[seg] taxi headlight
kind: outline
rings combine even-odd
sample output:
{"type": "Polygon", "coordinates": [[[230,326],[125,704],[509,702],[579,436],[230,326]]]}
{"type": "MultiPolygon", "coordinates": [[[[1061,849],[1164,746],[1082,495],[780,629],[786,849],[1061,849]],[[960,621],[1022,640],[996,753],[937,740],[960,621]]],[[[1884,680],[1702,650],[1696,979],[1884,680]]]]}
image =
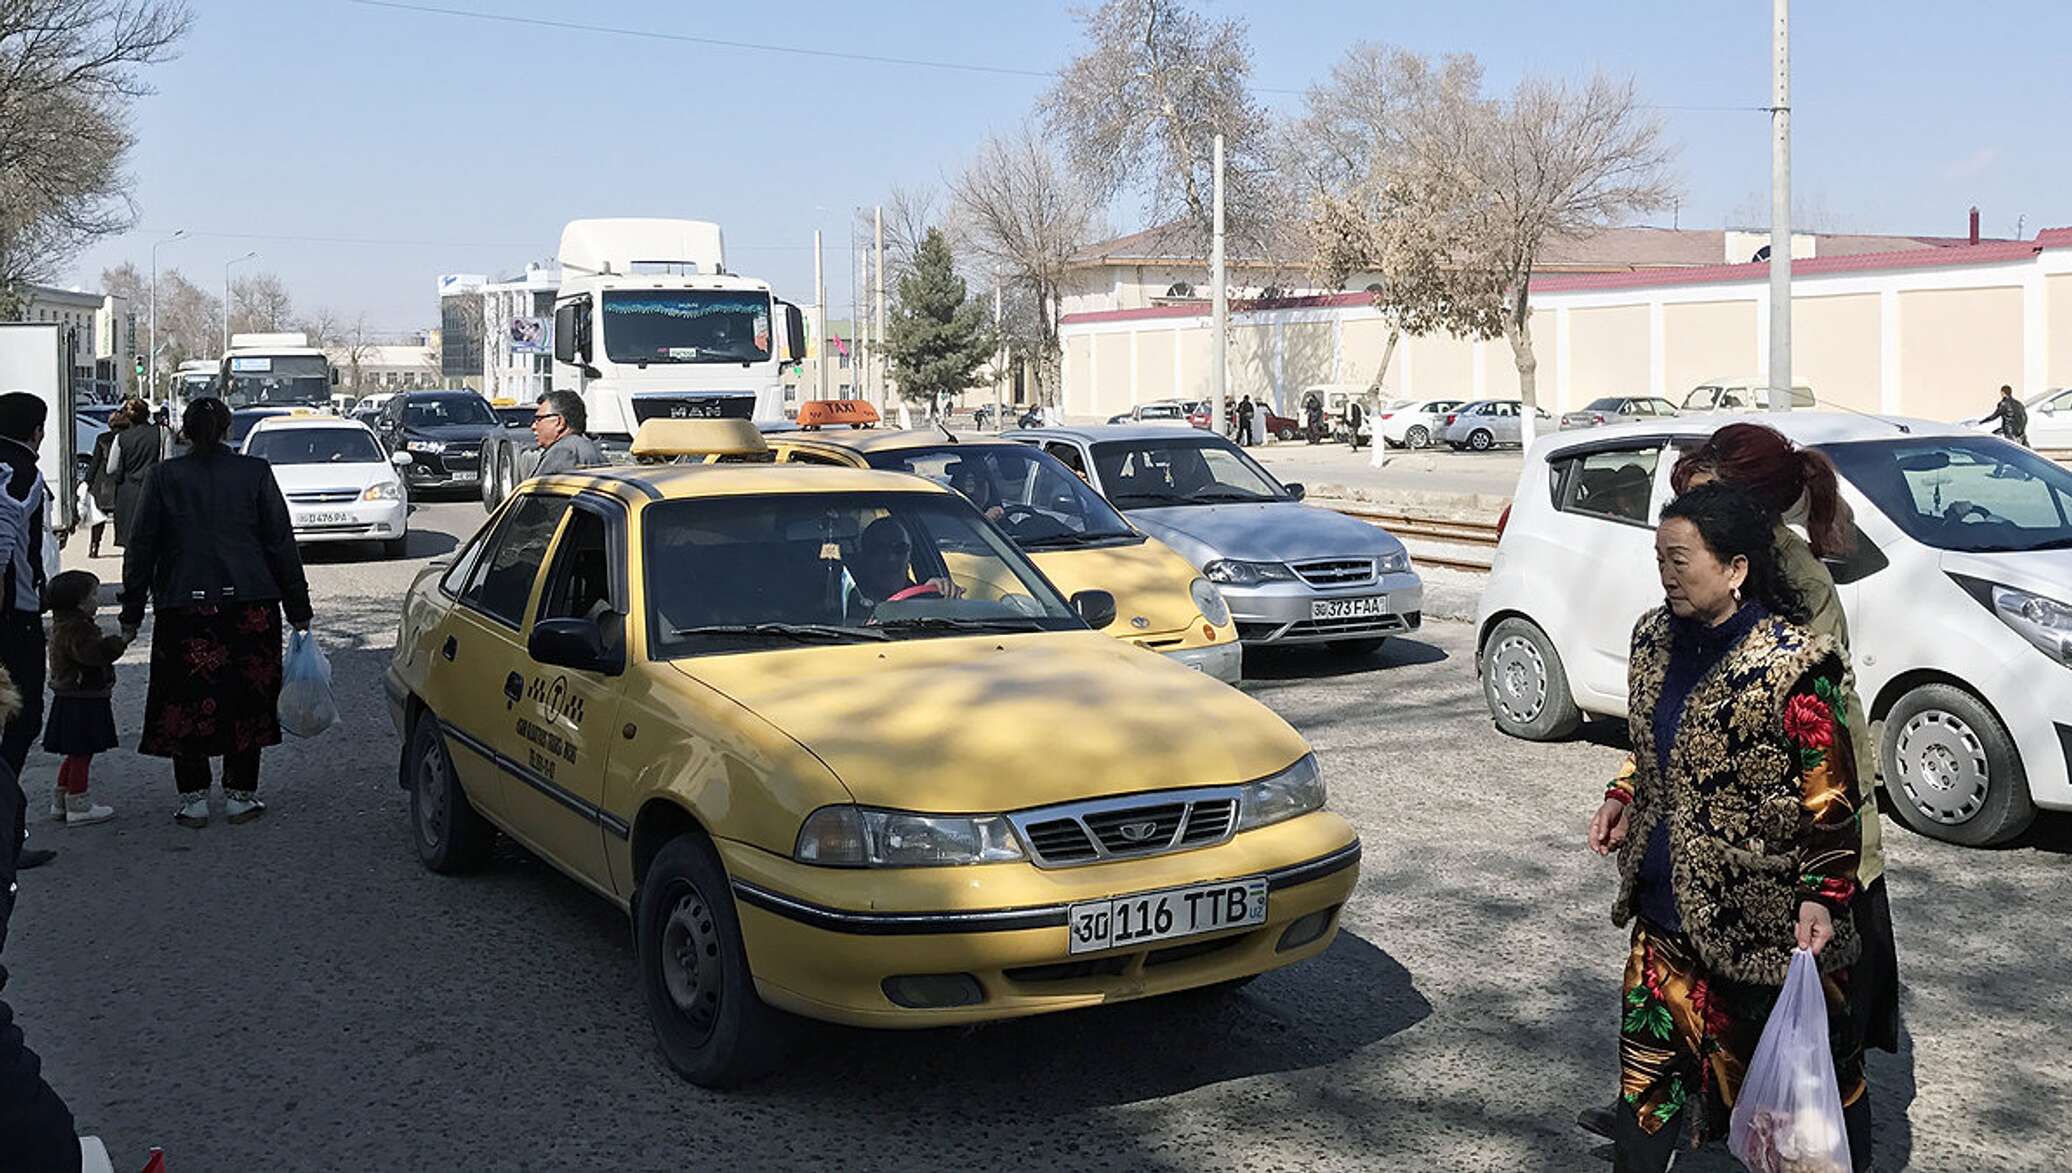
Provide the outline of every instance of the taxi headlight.
{"type": "Polygon", "coordinates": [[[1292,581],[1295,576],[1286,565],[1274,562],[1252,562],[1237,560],[1214,560],[1203,566],[1203,573],[1212,583],[1245,586],[1270,581],[1292,581]]]}
{"type": "Polygon", "coordinates": [[[1393,553],[1381,556],[1377,561],[1378,573],[1385,574],[1408,572],[1411,568],[1410,555],[1404,550],[1399,550],[1393,553]]]}
{"type": "Polygon", "coordinates": [[[1190,585],[1190,594],[1201,615],[1210,625],[1219,627],[1229,623],[1230,615],[1228,607],[1215,585],[1204,578],[1195,578],[1190,585]]]}
{"type": "Polygon", "coordinates": [[[405,444],[406,450],[413,452],[421,452],[434,454],[443,453],[446,449],[445,443],[437,440],[408,440],[405,444]]]}
{"type": "Polygon", "coordinates": [[[2072,607],[2055,599],[2010,587],[1994,585],[1991,592],[1994,614],[2006,625],[2062,665],[2072,667],[2072,607]]]}
{"type": "Polygon", "coordinates": [[[1314,754],[1307,754],[1284,771],[1246,785],[1241,793],[1238,831],[1246,831],[1273,824],[1321,809],[1326,801],[1325,785],[1314,754]]]}
{"type": "Polygon", "coordinates": [[[362,496],[362,500],[369,501],[399,500],[400,496],[398,485],[394,482],[382,482],[374,485],[366,489],[362,496]]]}
{"type": "Polygon", "coordinates": [[[943,816],[840,805],[821,808],[806,818],[800,830],[794,854],[798,862],[841,867],[911,867],[960,865],[1012,861],[1026,857],[1007,819],[999,815],[943,816]]]}

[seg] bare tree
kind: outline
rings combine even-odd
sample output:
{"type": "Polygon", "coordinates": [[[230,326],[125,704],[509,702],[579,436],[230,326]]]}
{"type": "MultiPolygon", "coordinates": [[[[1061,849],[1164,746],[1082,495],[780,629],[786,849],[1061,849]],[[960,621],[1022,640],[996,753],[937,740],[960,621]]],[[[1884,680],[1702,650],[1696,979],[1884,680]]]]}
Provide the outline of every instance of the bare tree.
{"type": "Polygon", "coordinates": [[[10,300],[16,283],[47,274],[92,241],[126,229],[134,219],[122,166],[132,141],[126,118],[130,102],[149,91],[139,76],[140,67],[166,60],[192,20],[182,0],[0,0],[0,301],[10,300]]]}
{"type": "Polygon", "coordinates": [[[1105,200],[1130,190],[1143,193],[1146,218],[1155,225],[1180,220],[1192,238],[1187,243],[1205,255],[1213,227],[1212,182],[1214,135],[1224,135],[1226,166],[1226,225],[1234,251],[1267,256],[1279,201],[1269,157],[1269,121],[1249,90],[1250,52],[1245,25],[1235,20],[1210,21],[1177,0],[1110,0],[1082,16],[1089,48],[1066,68],[1040,105],[1050,130],[1064,145],[1067,161],[1098,198],[1105,200]]]}
{"type": "Polygon", "coordinates": [[[158,365],[161,371],[174,368],[181,362],[215,355],[220,346],[220,333],[223,309],[221,299],[189,280],[178,269],[165,269],[159,275],[158,303],[159,339],[165,350],[165,359],[158,365]]]}
{"type": "Polygon", "coordinates": [[[942,229],[954,243],[956,233],[952,230],[950,211],[938,190],[930,185],[907,186],[894,184],[883,203],[874,208],[859,209],[857,219],[858,240],[868,249],[875,247],[876,215],[880,209],[883,214],[886,269],[886,283],[889,290],[912,271],[914,261],[922,242],[931,228],[942,229]]]}
{"type": "Polygon", "coordinates": [[[1009,318],[1008,343],[1033,362],[1037,403],[1051,403],[1058,385],[1057,310],[1060,286],[1070,258],[1085,244],[1094,224],[1094,201],[1087,191],[1071,177],[1031,126],[1025,125],[1007,135],[989,135],[953,186],[954,205],[965,229],[968,251],[1018,295],[1007,299],[1017,312],[1009,318]]]}
{"type": "Polygon", "coordinates": [[[345,329],[337,312],[327,307],[317,307],[297,319],[291,329],[304,333],[313,347],[324,348],[339,344],[345,329]]]}
{"type": "Polygon", "coordinates": [[[1523,403],[1523,436],[1529,445],[1537,422],[1536,363],[1530,326],[1529,281],[1539,253],[1549,241],[1579,238],[1668,203],[1675,192],[1668,176],[1673,150],[1664,140],[1659,120],[1639,106],[1632,83],[1599,75],[1580,85],[1528,76],[1501,102],[1476,96],[1479,71],[1470,58],[1452,59],[1436,69],[1414,54],[1357,48],[1333,85],[1357,84],[1362,94],[1312,102],[1311,115],[1327,127],[1354,127],[1352,134],[1321,133],[1305,155],[1320,186],[1312,228],[1325,269],[1343,268],[1350,257],[1376,262],[1382,299],[1402,304],[1397,321],[1441,326],[1472,337],[1504,336],[1513,351],[1523,403]],[[1362,125],[1371,131],[1369,146],[1360,147],[1362,125]]]}
{"type": "Polygon", "coordinates": [[[289,329],[293,316],[292,296],[278,276],[269,272],[257,272],[238,277],[230,288],[229,329],[232,333],[247,332],[271,332],[289,329]]]}

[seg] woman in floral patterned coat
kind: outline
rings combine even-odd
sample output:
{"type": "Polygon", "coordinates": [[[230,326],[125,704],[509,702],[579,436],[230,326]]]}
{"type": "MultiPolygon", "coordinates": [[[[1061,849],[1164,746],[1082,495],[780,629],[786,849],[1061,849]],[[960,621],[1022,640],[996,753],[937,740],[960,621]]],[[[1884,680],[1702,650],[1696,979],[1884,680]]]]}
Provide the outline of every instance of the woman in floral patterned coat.
{"type": "Polygon", "coordinates": [[[1686,1119],[1693,1144],[1725,1134],[1732,1104],[1796,947],[1815,953],[1828,997],[1831,1039],[1855,1168],[1869,1167],[1869,1105],[1858,1034],[1848,1023],[1848,969],[1861,947],[1850,916],[1860,850],[1856,769],[1842,690],[1845,667],[1834,640],[1807,630],[1805,604],[1785,578],[1776,553],[1773,514],[1738,489],[1715,483],[1694,488],[1665,507],[1655,545],[1667,605],[1643,617],[1632,638],[1630,723],[1638,770],[1609,791],[1589,830],[1592,850],[1618,853],[1621,884],[1612,919],[1633,929],[1622,996],[1620,1110],[1614,1132],[1616,1170],[1666,1170],[1686,1119]]]}

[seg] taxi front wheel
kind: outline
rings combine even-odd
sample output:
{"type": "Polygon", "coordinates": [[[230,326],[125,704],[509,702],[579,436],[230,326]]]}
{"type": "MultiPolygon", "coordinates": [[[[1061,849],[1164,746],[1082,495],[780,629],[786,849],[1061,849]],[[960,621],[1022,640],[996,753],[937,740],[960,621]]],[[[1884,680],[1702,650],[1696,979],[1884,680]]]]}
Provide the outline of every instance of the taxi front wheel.
{"type": "Polygon", "coordinates": [[[406,768],[409,785],[413,842],[420,861],[433,872],[455,874],[476,870],[488,859],[496,831],[470,804],[459,782],[437,720],[429,711],[420,714],[413,727],[406,768]]]}
{"type": "Polygon", "coordinates": [[[692,1083],[715,1089],[734,1087],[772,1070],[783,1057],[791,1020],[762,1002],[754,988],[728,880],[716,852],[701,835],[684,835],[662,847],[641,881],[636,924],[641,981],[661,1052],[671,1067],[692,1083]]]}

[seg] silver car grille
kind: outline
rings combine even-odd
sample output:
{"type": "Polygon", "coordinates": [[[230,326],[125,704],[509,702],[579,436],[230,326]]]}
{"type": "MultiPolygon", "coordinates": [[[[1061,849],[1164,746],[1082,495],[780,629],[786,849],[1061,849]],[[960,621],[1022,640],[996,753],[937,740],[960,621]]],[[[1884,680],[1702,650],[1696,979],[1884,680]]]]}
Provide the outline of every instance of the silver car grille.
{"type": "Polygon", "coordinates": [[[1291,569],[1305,582],[1316,587],[1339,587],[1361,585],[1373,582],[1376,576],[1375,561],[1370,558],[1342,558],[1338,559],[1322,559],[1291,563],[1291,569]]]}
{"type": "Polygon", "coordinates": [[[287,500],[300,504],[336,504],[352,502],[360,497],[362,491],[357,489],[330,489],[326,490],[293,492],[286,494],[287,500]]]}
{"type": "Polygon", "coordinates": [[[1159,792],[1040,808],[1007,815],[1039,867],[1084,865],[1118,859],[1134,859],[1209,846],[1226,841],[1235,832],[1239,803],[1238,787],[1159,792]]]}

